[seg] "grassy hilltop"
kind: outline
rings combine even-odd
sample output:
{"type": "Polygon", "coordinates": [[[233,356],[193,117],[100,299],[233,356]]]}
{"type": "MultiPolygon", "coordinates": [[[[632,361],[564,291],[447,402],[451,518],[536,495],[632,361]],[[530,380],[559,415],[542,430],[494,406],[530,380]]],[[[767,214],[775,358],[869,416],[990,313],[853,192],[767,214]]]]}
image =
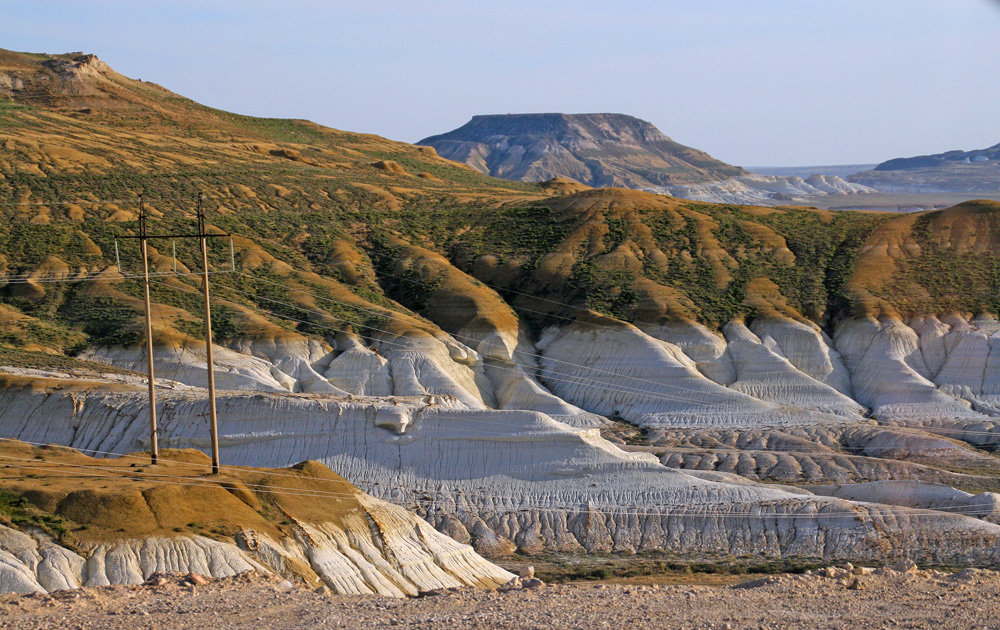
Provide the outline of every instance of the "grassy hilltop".
{"type": "MultiPolygon", "coordinates": [[[[563,303],[633,321],[691,319],[716,327],[733,318],[780,315],[828,324],[848,316],[1000,311],[1000,204],[978,201],[947,210],[906,216],[714,205],[619,189],[594,190],[568,182],[529,184],[494,179],[438,156],[432,149],[326,128],[307,121],[254,118],[207,108],[154,84],[123,77],[92,56],[0,52],[0,274],[18,278],[0,286],[0,345],[71,355],[92,345],[137,343],[141,338],[141,286],[135,278],[118,279],[113,238],[135,232],[138,195],[144,193],[153,232],[187,231],[192,225],[196,193],[205,192],[211,229],[233,233],[238,274],[216,274],[213,325],[219,339],[329,335],[343,329],[413,334],[498,318],[495,305],[504,303],[534,328],[581,314],[563,303]]],[[[161,307],[154,325],[161,344],[197,338],[202,330],[197,276],[158,277],[152,297],[161,307]]],[[[200,270],[195,242],[176,241],[179,272],[200,270]]],[[[172,272],[171,242],[152,244],[153,270],[172,272]]],[[[218,272],[229,268],[229,240],[212,239],[211,260],[218,272]]],[[[136,241],[120,240],[123,273],[139,270],[136,241]]]]}

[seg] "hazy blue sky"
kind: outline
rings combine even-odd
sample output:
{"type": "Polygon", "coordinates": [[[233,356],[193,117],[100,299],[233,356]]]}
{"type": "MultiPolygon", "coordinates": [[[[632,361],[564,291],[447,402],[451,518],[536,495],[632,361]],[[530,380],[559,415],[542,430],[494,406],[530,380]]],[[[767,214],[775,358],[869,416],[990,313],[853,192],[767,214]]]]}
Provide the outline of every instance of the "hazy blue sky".
{"type": "Polygon", "coordinates": [[[463,125],[474,113],[541,112],[625,112],[651,121],[675,139],[739,165],[800,165],[875,162],[896,156],[983,147],[1000,142],[1000,3],[996,0],[683,0],[595,2],[497,0],[387,1],[255,0],[87,1],[6,0],[0,6],[0,47],[37,52],[93,51],[125,75],[156,82],[205,104],[246,114],[307,118],[330,126],[411,141],[463,125]]]}

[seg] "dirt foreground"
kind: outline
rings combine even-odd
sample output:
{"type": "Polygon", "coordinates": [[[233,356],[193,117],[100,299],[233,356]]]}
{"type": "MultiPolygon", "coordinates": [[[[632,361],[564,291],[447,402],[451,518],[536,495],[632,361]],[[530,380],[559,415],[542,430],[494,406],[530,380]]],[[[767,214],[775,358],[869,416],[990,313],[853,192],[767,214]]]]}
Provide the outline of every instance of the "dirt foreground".
{"type": "Polygon", "coordinates": [[[290,628],[687,628],[1000,628],[1000,572],[968,570],[955,574],[912,570],[905,572],[882,569],[860,576],[841,569],[823,569],[813,574],[769,576],[732,586],[658,585],[635,586],[586,582],[498,592],[463,589],[411,599],[330,596],[253,574],[195,585],[177,576],[152,580],[144,586],[92,588],[42,595],[0,597],[0,628],[112,629],[175,628],[187,629],[290,628]]]}

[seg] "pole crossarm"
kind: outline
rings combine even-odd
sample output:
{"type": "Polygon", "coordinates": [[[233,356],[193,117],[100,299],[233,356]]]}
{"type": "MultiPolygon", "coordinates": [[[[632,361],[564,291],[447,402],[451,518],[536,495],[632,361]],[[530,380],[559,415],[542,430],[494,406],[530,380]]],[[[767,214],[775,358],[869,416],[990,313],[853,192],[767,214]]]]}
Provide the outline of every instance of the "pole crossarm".
{"type": "Polygon", "coordinates": [[[181,238],[197,238],[226,237],[231,238],[232,234],[226,233],[222,234],[214,233],[196,234],[157,234],[141,236],[143,235],[125,235],[119,236],[116,238],[127,239],[158,239],[181,238]]]}

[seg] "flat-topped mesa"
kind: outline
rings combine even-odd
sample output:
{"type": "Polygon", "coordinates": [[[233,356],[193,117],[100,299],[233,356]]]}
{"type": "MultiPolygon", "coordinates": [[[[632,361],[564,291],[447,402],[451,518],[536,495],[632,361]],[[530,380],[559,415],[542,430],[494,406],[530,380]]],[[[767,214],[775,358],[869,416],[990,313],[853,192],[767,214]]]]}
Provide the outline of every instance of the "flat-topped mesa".
{"type": "Polygon", "coordinates": [[[426,138],[417,143],[434,147],[442,157],[464,163],[484,173],[507,179],[536,182],[565,177],[593,187],[621,187],[664,193],[690,199],[727,203],[768,205],[831,195],[849,195],[876,191],[859,184],[851,184],[835,176],[815,175],[807,178],[757,175],[718,160],[702,151],[677,143],[649,122],[625,114],[605,113],[580,114],[540,113],[532,114],[478,115],[463,126],[450,132],[426,138]]]}
{"type": "Polygon", "coordinates": [[[426,138],[417,143],[434,147],[442,157],[465,163],[482,172],[502,178],[541,182],[558,177],[567,177],[587,185],[599,187],[617,186],[640,189],[662,189],[671,185],[715,181],[748,173],[741,168],[726,164],[701,151],[675,142],[650,123],[628,115],[609,113],[577,114],[545,113],[533,114],[476,115],[465,125],[451,132],[426,138]]]}

